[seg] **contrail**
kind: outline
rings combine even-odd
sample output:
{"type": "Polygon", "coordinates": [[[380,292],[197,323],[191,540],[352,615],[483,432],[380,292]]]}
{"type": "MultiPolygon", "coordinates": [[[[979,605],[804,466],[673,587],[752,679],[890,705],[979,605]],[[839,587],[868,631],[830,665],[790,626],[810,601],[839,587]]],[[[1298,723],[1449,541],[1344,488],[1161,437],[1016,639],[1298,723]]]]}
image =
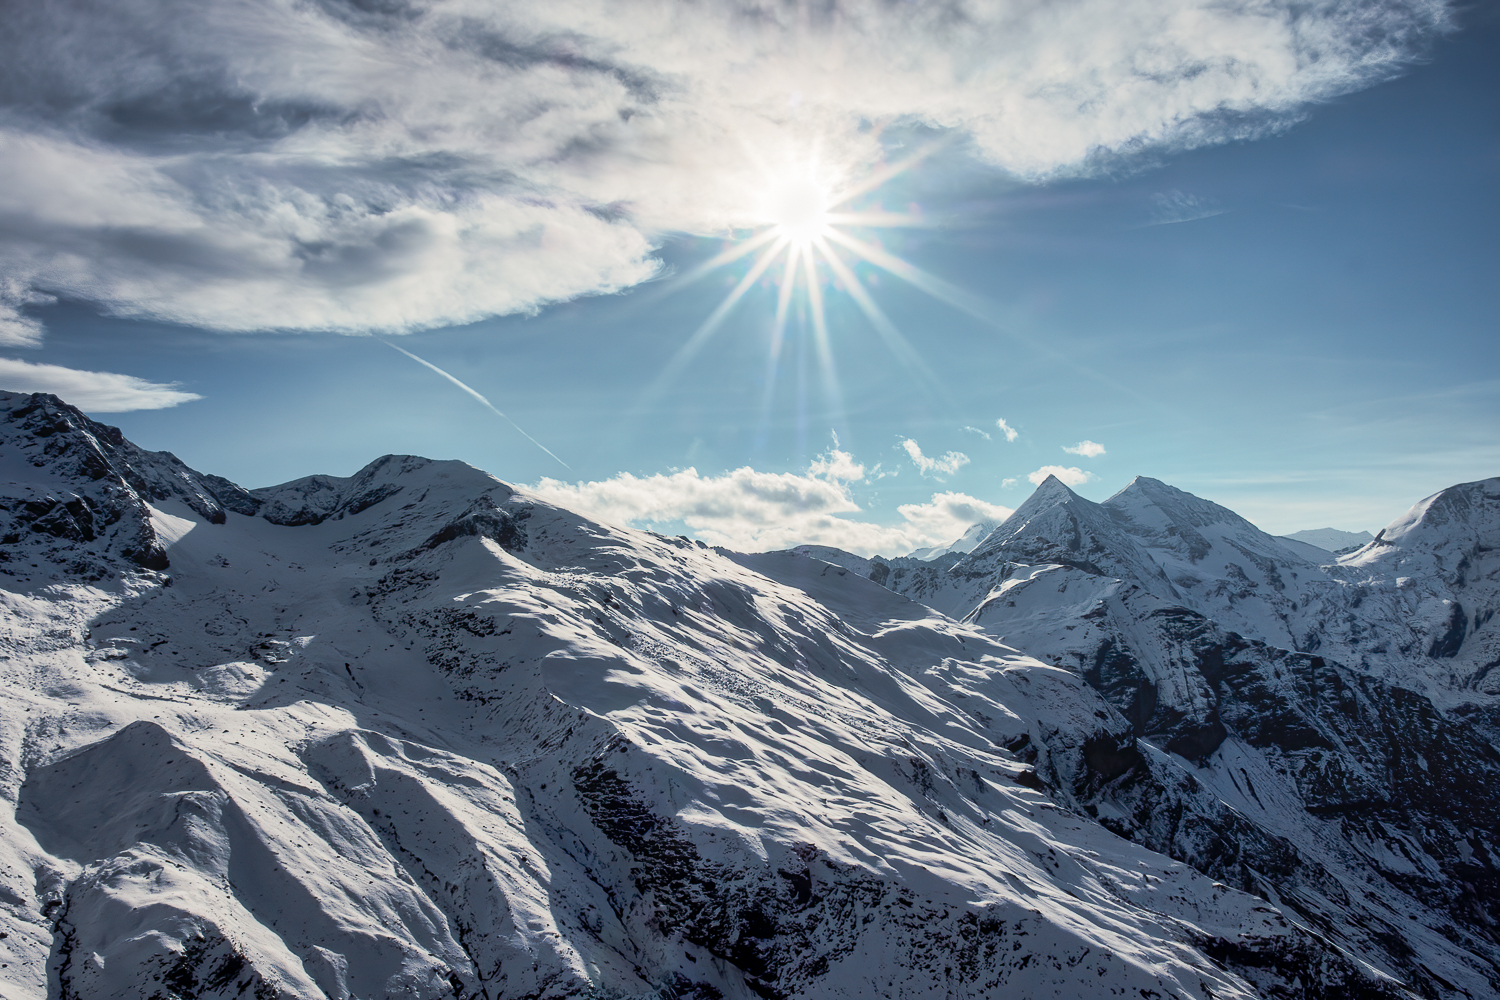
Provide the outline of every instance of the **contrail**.
{"type": "Polygon", "coordinates": [[[473,397],[494,413],[506,421],[520,434],[570,471],[571,467],[548,448],[526,432],[511,418],[499,409],[484,396],[460,380],[441,368],[388,341],[379,341],[443,377],[473,397]]]}

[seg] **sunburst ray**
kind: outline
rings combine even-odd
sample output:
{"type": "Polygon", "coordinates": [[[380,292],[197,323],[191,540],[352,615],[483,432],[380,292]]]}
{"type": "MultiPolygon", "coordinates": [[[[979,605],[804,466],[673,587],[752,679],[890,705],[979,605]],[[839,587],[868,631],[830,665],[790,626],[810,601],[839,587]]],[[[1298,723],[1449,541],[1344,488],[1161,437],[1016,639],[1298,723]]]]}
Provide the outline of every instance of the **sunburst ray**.
{"type": "Polygon", "coordinates": [[[813,245],[841,283],[844,291],[850,296],[882,338],[888,347],[905,365],[926,380],[931,388],[941,391],[941,385],[936,375],[900,331],[868,293],[858,275],[842,261],[825,239],[821,238],[813,245]]]}

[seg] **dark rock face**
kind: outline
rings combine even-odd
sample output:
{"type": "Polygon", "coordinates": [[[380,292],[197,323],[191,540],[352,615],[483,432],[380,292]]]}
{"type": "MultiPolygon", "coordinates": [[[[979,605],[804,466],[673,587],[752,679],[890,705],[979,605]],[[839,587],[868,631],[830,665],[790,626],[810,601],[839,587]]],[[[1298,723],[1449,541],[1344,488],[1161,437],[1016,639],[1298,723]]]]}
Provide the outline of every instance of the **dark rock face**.
{"type": "Polygon", "coordinates": [[[486,495],[475,502],[458,517],[428,538],[422,548],[429,549],[463,537],[483,537],[492,540],[508,551],[515,553],[524,551],[526,546],[525,522],[530,512],[524,508],[507,510],[498,507],[493,495],[486,495]]]}
{"type": "MultiPolygon", "coordinates": [[[[17,496],[0,498],[0,536],[10,548],[30,539],[56,541],[43,557],[56,562],[61,545],[79,552],[68,560],[87,579],[100,579],[116,559],[150,570],[167,570],[171,561],[152,523],[148,505],[179,502],[212,525],[224,524],[228,511],[289,526],[308,525],[356,514],[397,494],[402,488],[390,479],[430,463],[425,459],[393,455],[376,460],[349,479],[319,476],[251,492],[221,477],[196,473],[169,452],[148,452],[130,443],[117,428],[97,422],[51,394],[0,393],[6,438],[39,473],[35,484],[20,484],[17,496]]],[[[486,515],[476,507],[472,523],[453,525],[456,534],[487,533],[504,544],[523,544],[524,534],[501,515],[486,515]]],[[[0,551],[0,565],[20,562],[19,553],[0,551]]]]}
{"type": "MultiPolygon", "coordinates": [[[[782,879],[747,879],[744,872],[705,859],[670,819],[658,816],[645,806],[627,783],[610,765],[610,758],[629,751],[628,744],[617,740],[573,772],[573,783],[588,816],[608,840],[629,852],[637,862],[632,868],[634,894],[654,901],[656,925],[667,935],[677,935],[743,970],[747,985],[766,1000],[782,1000],[789,995],[779,984],[787,978],[787,961],[797,954],[782,937],[779,923],[790,908],[811,905],[811,877],[805,872],[782,879]]],[[[628,902],[617,893],[613,903],[622,914],[628,902]]],[[[819,944],[805,939],[797,943],[805,947],[819,944]]]]}
{"type": "Polygon", "coordinates": [[[1436,658],[1442,657],[1451,658],[1457,655],[1462,646],[1468,630],[1468,619],[1461,604],[1454,602],[1451,607],[1446,629],[1442,634],[1433,638],[1426,655],[1436,658]]]}
{"type": "Polygon", "coordinates": [[[254,504],[247,491],[219,477],[204,477],[187,467],[170,452],[148,452],[127,441],[117,428],[94,421],[52,394],[37,393],[16,406],[16,394],[6,394],[11,403],[6,417],[16,431],[29,434],[33,440],[27,450],[34,453],[33,464],[40,463],[52,472],[95,481],[116,478],[148,501],[178,500],[212,523],[223,523],[225,509],[240,509],[254,504]]]}
{"type": "MultiPolygon", "coordinates": [[[[15,536],[14,546],[30,533],[68,543],[106,561],[122,559],[144,568],[162,570],[170,562],[151,522],[147,503],[180,502],[211,523],[224,523],[226,509],[247,510],[255,505],[248,492],[221,478],[200,476],[168,452],[148,452],[125,440],[117,428],[99,423],[52,395],[0,393],[8,442],[40,473],[26,496],[0,500],[0,536],[15,536]]],[[[97,579],[106,569],[97,565],[84,576],[97,579]]]]}

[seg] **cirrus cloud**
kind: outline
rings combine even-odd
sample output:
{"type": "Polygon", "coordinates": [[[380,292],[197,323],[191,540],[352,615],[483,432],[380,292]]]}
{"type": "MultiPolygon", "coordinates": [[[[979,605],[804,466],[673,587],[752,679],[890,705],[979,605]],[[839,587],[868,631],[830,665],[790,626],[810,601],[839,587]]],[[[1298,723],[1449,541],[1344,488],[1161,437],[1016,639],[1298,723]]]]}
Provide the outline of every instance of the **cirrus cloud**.
{"type": "Polygon", "coordinates": [[[871,4],[840,0],[826,4],[585,0],[387,0],[282,0],[178,2],[60,0],[11,6],[0,42],[0,270],[13,287],[0,293],[0,339],[34,341],[39,329],[25,310],[42,293],[88,300],[118,315],[147,316],[219,330],[405,331],[536,309],[551,302],[628,287],[658,272],[653,250],[663,231],[710,233],[753,223],[767,172],[810,151],[853,176],[876,168],[885,151],[871,122],[916,125],[960,136],[997,168],[1029,181],[1090,171],[1143,151],[1175,150],[1263,134],[1297,119],[1313,103],[1394,75],[1449,18],[1443,0],[1077,0],[871,4]]]}

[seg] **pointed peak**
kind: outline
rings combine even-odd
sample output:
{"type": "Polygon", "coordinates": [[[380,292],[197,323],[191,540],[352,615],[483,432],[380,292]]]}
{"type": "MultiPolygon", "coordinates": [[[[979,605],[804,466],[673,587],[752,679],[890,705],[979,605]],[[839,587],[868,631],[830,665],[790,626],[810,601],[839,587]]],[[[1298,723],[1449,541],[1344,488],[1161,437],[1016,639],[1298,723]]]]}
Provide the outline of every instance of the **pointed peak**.
{"type": "Polygon", "coordinates": [[[1080,497],[1054,475],[1048,475],[1002,524],[1015,527],[1046,510],[1056,507],[1064,507],[1075,508],[1079,505],[1093,506],[1091,502],[1080,497]]]}
{"type": "Polygon", "coordinates": [[[1076,493],[1058,478],[1050,473],[1037,487],[1031,498],[1046,497],[1064,499],[1077,497],[1076,493]]]}
{"type": "Polygon", "coordinates": [[[1149,522],[1165,518],[1183,525],[1202,527],[1212,524],[1230,524],[1246,526],[1253,529],[1253,525],[1231,509],[1151,477],[1137,476],[1124,488],[1103,502],[1103,506],[1116,515],[1149,522]]]}
{"type": "Polygon", "coordinates": [[[1075,510],[1082,506],[1093,507],[1093,503],[1081,497],[1054,475],[1048,475],[1036,488],[1030,496],[1017,507],[1015,511],[1003,524],[1015,527],[1046,510],[1057,507],[1064,507],[1075,510]]]}

